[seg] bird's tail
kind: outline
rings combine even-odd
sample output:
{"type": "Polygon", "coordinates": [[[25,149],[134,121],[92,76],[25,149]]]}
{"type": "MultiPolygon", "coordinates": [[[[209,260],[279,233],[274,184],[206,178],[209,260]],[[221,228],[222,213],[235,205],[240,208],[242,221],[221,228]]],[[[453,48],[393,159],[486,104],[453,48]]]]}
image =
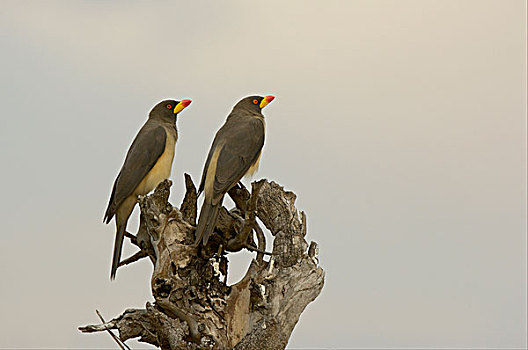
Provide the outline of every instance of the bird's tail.
{"type": "Polygon", "coordinates": [[[118,223],[117,228],[116,235],[115,239],[113,257],[111,271],[111,276],[110,274],[111,281],[115,279],[116,272],[120,262],[121,253],[126,225],[119,225],[118,223]]]}
{"type": "Polygon", "coordinates": [[[216,223],[221,203],[214,205],[208,201],[205,200],[201,209],[196,231],[195,238],[195,245],[199,245],[202,240],[204,247],[207,243],[210,235],[212,233],[216,223]]]}

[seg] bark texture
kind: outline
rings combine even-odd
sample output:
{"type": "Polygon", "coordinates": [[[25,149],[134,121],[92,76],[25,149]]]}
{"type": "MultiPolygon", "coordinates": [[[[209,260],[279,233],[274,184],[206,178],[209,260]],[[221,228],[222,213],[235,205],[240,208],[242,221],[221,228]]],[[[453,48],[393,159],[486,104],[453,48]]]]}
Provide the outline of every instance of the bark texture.
{"type": "Polygon", "coordinates": [[[304,308],[319,295],[324,283],[324,271],[318,264],[318,250],[316,242],[306,243],[306,215],[295,208],[296,195],[283,189],[280,185],[264,180],[252,183],[251,193],[240,184],[228,192],[237,206],[230,210],[222,207],[215,230],[207,246],[193,247],[197,208],[197,192],[190,176],[185,174],[186,194],[179,210],[168,203],[171,183],[168,179],[159,185],[153,194],[139,199],[141,211],[140,228],[136,237],[129,235],[130,240],[140,248],[139,252],[121,264],[127,264],[146,256],[155,264],[150,285],[155,302],[146,304],[145,309],[129,309],[117,318],[102,324],[79,327],[82,332],[98,332],[117,329],[121,340],[136,338],[164,349],[284,349],[304,308]],[[230,287],[226,283],[228,268],[228,252],[235,252],[245,248],[257,253],[242,280],[230,287]],[[272,234],[274,239],[272,255],[265,259],[265,236],[257,217],[272,234]]]}

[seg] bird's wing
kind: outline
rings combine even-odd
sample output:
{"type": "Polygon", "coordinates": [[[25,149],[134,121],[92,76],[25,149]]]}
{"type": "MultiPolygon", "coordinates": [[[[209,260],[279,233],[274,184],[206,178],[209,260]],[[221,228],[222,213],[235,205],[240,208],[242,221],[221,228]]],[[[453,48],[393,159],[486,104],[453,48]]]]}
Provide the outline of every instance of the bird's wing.
{"type": "Polygon", "coordinates": [[[132,195],[135,189],[148,173],[154,166],[164,151],[166,143],[166,131],[161,125],[153,125],[146,123],[138,133],[128,151],[125,161],[117,178],[116,179],[106,214],[105,219],[109,222],[115,211],[128,196],[132,195]]]}
{"type": "MultiPolygon", "coordinates": [[[[264,126],[262,121],[252,117],[250,120],[231,124],[227,124],[219,130],[217,146],[222,148],[218,151],[213,188],[213,202],[217,201],[244,176],[253,163],[257,160],[264,143],[264,126]]],[[[214,154],[215,149],[211,149],[210,153],[214,154]]]]}
{"type": "Polygon", "coordinates": [[[202,175],[198,191],[198,197],[204,189],[206,180],[207,172],[214,151],[218,145],[218,142],[220,130],[219,130],[216,135],[211,146],[208,156],[203,168],[202,175]]]}

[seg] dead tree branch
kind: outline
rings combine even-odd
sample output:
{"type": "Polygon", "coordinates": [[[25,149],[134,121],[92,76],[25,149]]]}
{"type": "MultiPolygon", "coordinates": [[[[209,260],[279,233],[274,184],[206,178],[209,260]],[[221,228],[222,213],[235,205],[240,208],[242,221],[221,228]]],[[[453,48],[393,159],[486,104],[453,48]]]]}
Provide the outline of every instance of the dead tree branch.
{"type": "Polygon", "coordinates": [[[118,330],[122,341],[133,338],[166,349],[284,349],[304,308],[319,295],[324,283],[324,271],[318,266],[317,243],[306,243],[306,215],[295,208],[296,195],[273,182],[261,180],[252,184],[251,194],[240,184],[228,192],[237,207],[230,210],[222,207],[215,230],[207,246],[193,247],[197,208],[197,192],[190,176],[185,174],[185,182],[187,192],[179,210],[167,202],[171,184],[169,180],[162,182],[152,195],[140,198],[141,218],[136,240],[141,251],[121,264],[128,263],[148,255],[155,266],[151,280],[151,289],[156,303],[147,303],[146,308],[127,310],[120,316],[106,323],[78,328],[84,333],[118,330]],[[228,251],[238,251],[245,248],[259,253],[250,265],[243,279],[229,287],[225,282],[228,271],[228,251]],[[258,217],[274,237],[272,255],[268,261],[264,260],[266,244],[264,231],[257,222],[258,217]],[[255,244],[253,231],[257,238],[255,244]]]}

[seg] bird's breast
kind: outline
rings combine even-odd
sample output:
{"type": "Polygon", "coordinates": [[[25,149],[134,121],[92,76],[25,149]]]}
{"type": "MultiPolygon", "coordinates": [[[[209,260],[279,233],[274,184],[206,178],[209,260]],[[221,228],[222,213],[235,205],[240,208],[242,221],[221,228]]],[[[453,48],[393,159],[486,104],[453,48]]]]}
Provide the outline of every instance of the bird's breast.
{"type": "Polygon", "coordinates": [[[174,157],[175,151],[176,136],[171,134],[167,130],[167,137],[164,151],[157,161],[154,166],[145,177],[138,186],[135,192],[135,195],[145,195],[154,189],[161,182],[166,179],[170,177],[171,170],[174,157]]]}
{"type": "MultiPolygon", "coordinates": [[[[248,170],[243,177],[250,178],[258,171],[260,159],[261,158],[262,150],[260,150],[258,155],[254,163],[250,165],[249,169],[248,170]]],[[[262,122],[263,126],[264,134],[266,125],[265,121],[263,117],[258,117],[258,119],[262,122]]]]}
{"type": "Polygon", "coordinates": [[[260,151],[258,156],[255,162],[250,166],[248,170],[244,176],[247,178],[250,178],[258,171],[260,159],[261,157],[262,151],[260,151]]]}

